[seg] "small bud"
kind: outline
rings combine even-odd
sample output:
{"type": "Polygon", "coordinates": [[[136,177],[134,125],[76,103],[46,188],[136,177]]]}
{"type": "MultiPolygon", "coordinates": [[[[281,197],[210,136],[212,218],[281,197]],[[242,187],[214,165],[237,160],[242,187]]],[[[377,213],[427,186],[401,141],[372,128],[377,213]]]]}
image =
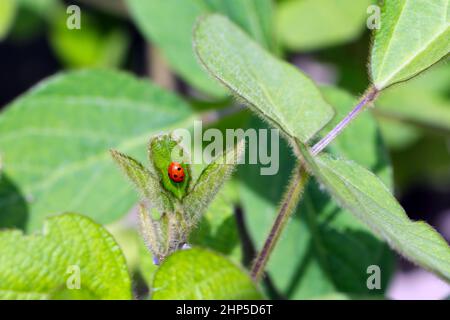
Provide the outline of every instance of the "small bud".
{"type": "Polygon", "coordinates": [[[143,203],[140,203],[139,213],[141,229],[141,232],[147,246],[152,253],[155,262],[161,263],[167,256],[183,247],[186,243],[186,239],[190,230],[188,229],[181,213],[165,213],[161,214],[159,219],[155,219],[150,213],[143,203]]]}
{"type": "Polygon", "coordinates": [[[219,156],[209,165],[204,169],[191,191],[189,187],[191,176],[190,165],[183,162],[184,157],[188,156],[176,140],[169,135],[160,135],[151,139],[149,146],[149,158],[152,166],[149,170],[136,160],[117,151],[111,150],[112,156],[139,191],[144,199],[139,208],[139,216],[142,235],[153,256],[153,261],[156,266],[162,263],[168,255],[178,250],[191,248],[187,240],[192,229],[197,223],[224,183],[231,174],[242,155],[244,148],[243,140],[219,156]],[[175,179],[175,173],[179,177],[183,173],[183,179],[175,179]],[[148,207],[144,203],[149,203],[148,207]]]}
{"type": "Polygon", "coordinates": [[[154,170],[159,177],[163,187],[172,194],[180,201],[187,193],[191,178],[191,170],[190,166],[187,162],[188,156],[186,151],[181,146],[178,141],[169,135],[161,135],[151,139],[148,150],[150,163],[152,164],[154,170]],[[183,171],[183,179],[179,181],[174,179],[171,179],[168,171],[173,163],[179,163],[183,171]]]}

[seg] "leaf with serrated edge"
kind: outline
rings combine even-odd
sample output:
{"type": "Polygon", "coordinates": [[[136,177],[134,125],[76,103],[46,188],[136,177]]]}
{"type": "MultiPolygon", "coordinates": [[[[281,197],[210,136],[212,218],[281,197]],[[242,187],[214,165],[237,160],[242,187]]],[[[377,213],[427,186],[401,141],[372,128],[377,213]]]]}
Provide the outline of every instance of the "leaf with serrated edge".
{"type": "Polygon", "coordinates": [[[280,129],[290,137],[306,142],[318,132],[332,117],[334,113],[332,107],[327,104],[318,89],[312,81],[293,66],[279,60],[272,56],[253,41],[241,30],[226,18],[219,15],[208,15],[199,20],[194,32],[194,46],[199,59],[208,71],[240,98],[244,99],[247,104],[273,125],[280,129]]]}
{"type": "Polygon", "coordinates": [[[327,189],[342,207],[346,208],[367,225],[376,233],[388,241],[392,247],[413,262],[428,270],[433,272],[445,279],[450,280],[450,248],[444,239],[429,225],[423,221],[415,222],[411,221],[388,189],[374,174],[353,162],[333,158],[325,154],[313,158],[307,149],[301,143],[299,147],[308,167],[319,181],[324,184],[327,189]]]}
{"type": "Polygon", "coordinates": [[[378,90],[380,90],[398,82],[405,81],[423,71],[440,60],[450,52],[450,16],[449,12],[450,0],[391,0],[384,2],[381,18],[381,28],[376,31],[371,56],[371,74],[373,83],[378,90]]]}
{"type": "Polygon", "coordinates": [[[167,300],[171,299],[184,300],[219,300],[223,299],[230,300],[237,300],[246,299],[253,300],[262,298],[261,294],[247,273],[222,256],[214,252],[204,249],[195,248],[187,250],[182,250],[177,252],[172,255],[163,263],[154,276],[153,289],[154,287],[153,300],[167,300]]]}
{"type": "Polygon", "coordinates": [[[76,298],[111,299],[131,299],[131,281],[125,259],[118,245],[109,233],[101,226],[95,223],[91,219],[75,214],[65,214],[48,219],[41,234],[23,235],[21,231],[15,230],[0,231],[0,299],[49,299],[53,297],[71,297],[72,292],[76,298]],[[80,273],[80,290],[70,290],[67,286],[71,277],[76,277],[77,269],[80,273]]]}
{"type": "Polygon", "coordinates": [[[183,206],[186,214],[190,216],[193,225],[196,224],[201,216],[205,211],[223,185],[231,175],[236,165],[239,161],[242,155],[244,147],[244,140],[240,140],[233,148],[228,148],[228,150],[219,156],[203,170],[201,174],[197,180],[195,185],[183,201],[183,206]]]}
{"type": "Polygon", "coordinates": [[[111,150],[111,154],[113,158],[133,184],[135,185],[138,191],[143,197],[145,199],[150,201],[151,206],[157,208],[160,213],[173,211],[173,205],[170,198],[162,188],[158,179],[138,161],[115,150],[111,150]]]}
{"type": "MultiPolygon", "coordinates": [[[[91,70],[61,74],[43,82],[8,106],[0,116],[0,154],[4,161],[5,174],[17,186],[28,201],[28,208],[26,226],[28,230],[35,229],[41,225],[46,216],[67,211],[82,212],[101,223],[112,222],[130,210],[137,201],[136,193],[124,180],[109,153],[109,149],[115,149],[141,160],[145,158],[145,151],[149,137],[159,132],[192,125],[194,116],[187,104],[175,95],[159,88],[144,80],[138,80],[130,75],[110,70],[91,70]]],[[[7,193],[0,200],[0,224],[13,213],[11,206],[19,199],[17,194],[5,190],[6,186],[0,180],[0,194],[7,193]]]]}

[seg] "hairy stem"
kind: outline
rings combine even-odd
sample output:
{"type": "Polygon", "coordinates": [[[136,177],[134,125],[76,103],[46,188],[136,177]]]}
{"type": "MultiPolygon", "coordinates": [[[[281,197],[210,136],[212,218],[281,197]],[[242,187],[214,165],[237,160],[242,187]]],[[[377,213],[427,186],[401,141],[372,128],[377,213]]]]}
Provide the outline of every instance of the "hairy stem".
{"type": "Polygon", "coordinates": [[[259,253],[254,262],[251,272],[251,276],[255,282],[259,281],[264,272],[268,259],[274,248],[281,234],[291,215],[294,211],[300,199],[300,196],[306,183],[308,176],[303,166],[300,163],[295,166],[293,176],[285,194],[276,218],[262,249],[259,253]]]}
{"type": "Polygon", "coordinates": [[[348,125],[354,119],[363,111],[368,104],[375,100],[379,91],[374,87],[368,89],[354,109],[339,123],[323,138],[317,143],[312,147],[311,151],[313,155],[317,155],[343,131],[348,125]]]}
{"type": "MultiPolygon", "coordinates": [[[[285,194],[276,218],[262,249],[256,258],[251,271],[251,276],[255,282],[259,281],[264,272],[268,260],[283,230],[300,199],[300,196],[305,186],[308,175],[300,162],[296,167],[291,181],[285,194]]],[[[376,88],[371,87],[366,92],[352,111],[339,123],[322,139],[316,144],[311,149],[313,155],[317,155],[330,143],[365,109],[367,105],[375,100],[379,92],[376,88]]]]}

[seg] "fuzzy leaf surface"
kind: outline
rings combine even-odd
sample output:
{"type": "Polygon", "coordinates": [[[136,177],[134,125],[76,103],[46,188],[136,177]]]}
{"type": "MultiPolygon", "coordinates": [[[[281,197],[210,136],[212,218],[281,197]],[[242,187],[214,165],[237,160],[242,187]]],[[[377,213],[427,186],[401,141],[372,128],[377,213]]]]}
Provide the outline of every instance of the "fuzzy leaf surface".
{"type": "Polygon", "coordinates": [[[262,116],[274,126],[280,129],[290,137],[306,142],[318,132],[332,117],[334,113],[332,108],[323,98],[319,90],[312,81],[293,66],[278,59],[268,53],[228,19],[219,15],[209,15],[202,18],[198,23],[194,33],[194,45],[198,56],[201,62],[210,73],[255,111],[262,116]]]}
{"type": "MultiPolygon", "coordinates": [[[[360,222],[348,211],[340,208],[312,177],[304,191],[299,205],[283,233],[269,261],[267,270],[274,284],[283,295],[291,299],[306,299],[343,292],[353,295],[373,296],[384,292],[392,271],[393,261],[388,246],[371,233],[370,229],[360,222]],[[366,287],[367,266],[377,264],[383,271],[381,290],[375,292],[366,287]]],[[[276,216],[280,201],[289,179],[295,160],[286,144],[280,144],[279,173],[273,176],[261,176],[259,167],[255,165],[244,165],[238,172],[241,179],[239,192],[245,214],[246,223],[256,247],[260,249],[276,216]]],[[[326,149],[334,154],[348,157],[371,169],[387,184],[392,184],[390,163],[375,120],[369,112],[364,112],[326,149]]],[[[324,135],[338,123],[355,105],[356,99],[344,91],[329,86],[321,89],[326,99],[336,108],[337,116],[319,135],[324,135]]],[[[253,122],[249,125],[253,128],[261,128],[259,123],[253,122]]]]}
{"type": "Polygon", "coordinates": [[[47,219],[47,221],[41,234],[24,235],[20,230],[6,230],[0,232],[0,299],[49,299],[54,298],[75,299],[132,299],[131,282],[125,259],[119,247],[111,235],[101,226],[95,223],[91,219],[75,214],[65,214],[47,219]],[[80,278],[80,290],[71,290],[67,288],[67,283],[71,283],[70,278],[77,275],[74,267],[78,267],[80,278]]]}
{"type": "Polygon", "coordinates": [[[347,209],[368,226],[377,234],[382,237],[397,251],[413,262],[426,269],[435,273],[448,281],[450,280],[450,247],[440,234],[429,225],[422,221],[415,222],[410,220],[403,209],[382,181],[368,170],[353,162],[334,158],[326,154],[318,156],[313,158],[305,147],[300,146],[304,158],[309,168],[316,177],[327,189],[341,206],[347,209]]]}
{"type": "Polygon", "coordinates": [[[218,300],[222,299],[231,300],[250,299],[248,300],[262,299],[262,296],[249,276],[246,272],[222,256],[214,252],[204,249],[194,248],[192,249],[179,251],[170,256],[161,266],[155,274],[153,287],[155,291],[153,295],[153,300],[169,300],[173,299],[180,300],[218,300]]]}
{"type": "Polygon", "coordinates": [[[384,2],[381,18],[381,28],[376,32],[372,49],[370,66],[373,84],[380,90],[396,83],[407,80],[423,71],[440,60],[450,52],[450,0],[393,0],[384,2]]]}
{"type": "Polygon", "coordinates": [[[169,212],[173,210],[173,205],[170,198],[163,189],[162,189],[158,178],[141,164],[141,163],[134,159],[117,151],[113,150],[111,152],[113,158],[136,188],[143,198],[149,200],[152,206],[157,208],[161,212],[169,212]]]}
{"type": "Polygon", "coordinates": [[[221,188],[231,175],[240,159],[244,149],[244,141],[242,140],[237,143],[233,148],[229,148],[205,168],[197,180],[193,189],[186,197],[183,202],[184,208],[186,212],[191,218],[193,224],[195,224],[208,207],[221,188]]]}

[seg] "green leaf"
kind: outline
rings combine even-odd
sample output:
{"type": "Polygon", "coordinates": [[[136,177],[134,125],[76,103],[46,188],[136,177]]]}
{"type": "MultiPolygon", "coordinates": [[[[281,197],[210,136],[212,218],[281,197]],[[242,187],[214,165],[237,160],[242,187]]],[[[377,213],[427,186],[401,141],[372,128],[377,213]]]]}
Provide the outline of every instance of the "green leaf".
{"type": "Polygon", "coordinates": [[[50,44],[58,57],[66,68],[106,67],[118,68],[125,60],[130,38],[126,31],[117,24],[110,22],[105,26],[105,22],[86,12],[82,12],[81,30],[71,29],[67,28],[67,22],[68,16],[66,12],[66,7],[61,7],[60,11],[53,13],[51,23],[49,36],[50,44]]]}
{"type": "Polygon", "coordinates": [[[290,49],[295,50],[315,50],[353,40],[363,32],[367,15],[366,10],[373,0],[343,0],[339,1],[331,0],[296,0],[282,2],[278,5],[276,17],[277,33],[282,43],[290,49]]]}
{"type": "Polygon", "coordinates": [[[376,111],[381,117],[395,119],[408,123],[428,128],[438,129],[446,133],[450,133],[450,101],[446,91],[450,82],[450,65],[443,65],[438,68],[434,68],[420,77],[416,78],[401,86],[394,87],[381,93],[376,102],[376,111]],[[445,89],[439,86],[447,86],[445,89]]]}
{"type": "Polygon", "coordinates": [[[449,0],[400,0],[396,1],[385,1],[382,10],[381,27],[375,34],[371,57],[371,72],[373,84],[380,90],[399,82],[408,80],[431,66],[447,55],[450,50],[450,29],[449,0]]]}
{"type": "Polygon", "coordinates": [[[127,0],[129,11],[140,29],[150,42],[160,48],[171,66],[182,78],[198,89],[214,96],[222,96],[226,93],[221,87],[215,84],[199,65],[192,50],[192,30],[196,20],[200,16],[209,12],[220,12],[227,15],[246,30],[253,38],[269,48],[273,46],[271,31],[271,0],[248,0],[244,1],[238,0],[148,0],[144,1],[138,0],[127,0]]]}
{"type": "Polygon", "coordinates": [[[176,198],[181,199],[185,196],[189,187],[191,179],[191,171],[190,166],[187,162],[189,156],[179,143],[170,136],[168,135],[161,135],[151,139],[149,146],[149,158],[150,162],[153,166],[153,170],[158,174],[164,188],[172,193],[176,198]],[[172,162],[179,162],[184,171],[185,175],[183,182],[175,182],[170,179],[168,175],[168,169],[172,162]]]}
{"type": "Polygon", "coordinates": [[[60,298],[131,299],[131,280],[129,276],[125,259],[119,247],[113,238],[104,228],[85,217],[74,214],[66,214],[48,219],[41,234],[23,235],[21,231],[15,230],[0,231],[0,299],[39,299],[60,298]],[[80,290],[71,289],[67,284],[72,285],[76,284],[72,277],[77,277],[77,269],[80,273],[80,290]]]}
{"type": "Polygon", "coordinates": [[[194,33],[194,43],[197,54],[207,70],[245,102],[274,126],[279,128],[290,137],[295,137],[304,143],[317,133],[331,118],[333,114],[333,110],[324,100],[321,94],[312,81],[294,67],[275,58],[261,48],[244,33],[226,18],[219,15],[209,15],[200,20],[194,33]]]}
{"type": "Polygon", "coordinates": [[[326,154],[313,158],[305,147],[299,146],[309,168],[319,181],[324,184],[327,189],[342,207],[346,208],[362,221],[381,237],[387,240],[390,245],[397,251],[413,262],[424,268],[437,274],[445,279],[450,280],[450,248],[444,239],[429,225],[423,221],[417,222],[411,221],[386,186],[372,173],[361,166],[353,162],[334,158],[326,154]]]}
{"type": "MultiPolygon", "coordinates": [[[[327,151],[338,156],[344,156],[355,161],[363,166],[374,169],[377,175],[389,188],[393,188],[393,183],[392,170],[387,150],[383,141],[376,121],[370,113],[366,112],[358,117],[359,119],[352,122],[352,124],[345,130],[327,147],[327,151]],[[360,142],[365,140],[365,144],[360,142]]],[[[320,136],[324,136],[336,126],[352,109],[357,103],[355,97],[343,90],[332,87],[322,87],[322,91],[327,100],[335,106],[338,113],[336,117],[320,132],[320,136]]]]}
{"type": "Polygon", "coordinates": [[[10,28],[16,15],[16,11],[17,7],[16,2],[15,0],[3,0],[1,1],[0,2],[0,40],[2,40],[7,35],[10,28]]]}
{"type": "Polygon", "coordinates": [[[230,146],[227,150],[219,156],[205,168],[197,180],[193,188],[186,197],[183,202],[185,213],[189,215],[193,224],[196,224],[223,185],[231,175],[235,168],[236,164],[240,161],[244,148],[245,141],[241,140],[231,148],[230,146]]]}
{"type": "MultiPolygon", "coordinates": [[[[224,184],[200,219],[197,227],[193,229],[189,239],[189,244],[197,246],[205,247],[224,254],[233,261],[241,263],[243,254],[241,247],[241,243],[235,211],[236,207],[239,202],[239,182],[233,177],[224,184]]],[[[225,135],[227,129],[233,129],[244,128],[250,115],[247,109],[225,117],[214,123],[203,129],[218,129],[225,135]]],[[[193,173],[198,173],[196,179],[201,175],[201,172],[209,165],[204,164],[193,166],[193,173]]]]}
{"type": "Polygon", "coordinates": [[[9,105],[0,116],[0,153],[4,163],[4,172],[14,187],[0,181],[0,225],[4,225],[4,221],[22,216],[27,217],[26,221],[9,222],[9,226],[24,224],[28,230],[39,227],[47,215],[70,211],[83,212],[100,223],[110,223],[125,214],[137,201],[136,193],[124,180],[109,154],[109,149],[117,149],[138,159],[145,159],[145,147],[150,137],[158,132],[191,125],[194,118],[188,105],[177,97],[145,81],[139,81],[127,74],[104,70],[77,72],[59,75],[44,82],[9,105]],[[14,210],[14,206],[22,198],[27,200],[27,207],[22,214],[14,210]]]}
{"type": "Polygon", "coordinates": [[[174,208],[169,195],[163,190],[158,179],[138,161],[117,151],[113,150],[111,152],[113,158],[136,187],[138,191],[143,197],[145,199],[149,200],[152,206],[156,208],[161,212],[171,212],[174,208]]]}
{"type": "Polygon", "coordinates": [[[154,277],[154,289],[153,300],[167,300],[171,299],[182,300],[219,300],[224,299],[228,300],[257,299],[261,299],[262,296],[246,272],[232,263],[221,255],[205,249],[193,248],[195,249],[183,250],[179,251],[170,256],[161,266],[156,273],[154,277]]]}
{"type": "MultiPolygon", "coordinates": [[[[312,178],[304,193],[300,204],[283,233],[269,261],[268,269],[271,280],[283,296],[292,299],[304,299],[344,292],[351,294],[374,295],[385,291],[392,269],[392,258],[386,245],[372,235],[369,229],[358,221],[348,212],[338,207],[312,178]],[[382,270],[382,290],[374,292],[366,288],[367,267],[373,264],[379,265],[382,270]]],[[[245,213],[246,223],[257,248],[260,249],[275,218],[282,195],[295,161],[286,144],[281,144],[280,149],[280,172],[274,176],[260,176],[258,166],[250,165],[243,166],[239,173],[241,180],[239,191],[245,213]]],[[[387,183],[391,183],[391,172],[388,158],[375,122],[370,113],[366,112],[360,115],[328,148],[330,152],[347,156],[372,169],[387,183]]],[[[337,117],[320,133],[323,135],[352,109],[356,100],[346,92],[331,88],[323,88],[322,92],[327,100],[336,107],[337,117]]],[[[259,124],[252,123],[252,127],[259,127],[259,124]]]]}

